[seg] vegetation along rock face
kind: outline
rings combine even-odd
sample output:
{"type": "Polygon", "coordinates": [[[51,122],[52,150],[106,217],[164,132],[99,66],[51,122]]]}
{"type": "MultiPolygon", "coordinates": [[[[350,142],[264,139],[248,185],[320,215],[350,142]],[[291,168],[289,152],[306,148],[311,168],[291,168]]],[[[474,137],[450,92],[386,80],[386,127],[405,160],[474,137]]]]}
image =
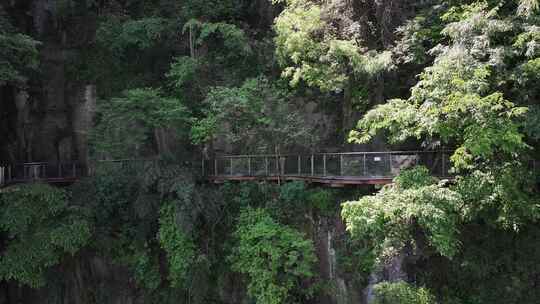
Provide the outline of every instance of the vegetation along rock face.
{"type": "Polygon", "coordinates": [[[540,152],[540,2],[536,0],[326,0],[0,0],[0,304],[22,303],[131,304],[138,303],[307,304],[507,304],[540,303],[540,152]]]}

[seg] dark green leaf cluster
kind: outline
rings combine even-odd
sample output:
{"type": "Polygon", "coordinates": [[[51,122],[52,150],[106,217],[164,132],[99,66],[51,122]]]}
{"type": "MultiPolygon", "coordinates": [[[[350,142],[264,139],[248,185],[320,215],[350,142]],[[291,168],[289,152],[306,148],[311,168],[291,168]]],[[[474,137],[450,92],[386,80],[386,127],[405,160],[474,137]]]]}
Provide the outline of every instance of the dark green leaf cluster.
{"type": "Polygon", "coordinates": [[[131,156],[140,156],[147,153],[149,138],[154,138],[156,129],[165,128],[181,132],[182,128],[190,120],[190,112],[179,99],[164,96],[160,90],[148,88],[135,89],[124,92],[124,96],[120,98],[114,98],[107,104],[100,108],[98,125],[93,131],[92,136],[93,144],[96,153],[106,153],[117,158],[125,158],[131,156]]]}
{"type": "Polygon", "coordinates": [[[203,143],[215,137],[224,138],[230,143],[239,144],[244,147],[244,152],[250,151],[270,151],[275,152],[296,145],[307,145],[316,140],[303,119],[286,101],[288,92],[275,86],[265,76],[246,80],[240,87],[231,88],[227,87],[216,87],[211,89],[204,101],[208,106],[205,117],[195,122],[191,135],[194,142],[203,143]]]}
{"type": "Polygon", "coordinates": [[[0,86],[7,84],[11,84],[20,87],[26,87],[30,74],[38,69],[39,61],[39,55],[38,50],[39,42],[35,40],[31,37],[22,33],[17,32],[15,28],[12,26],[4,12],[4,8],[0,4],[0,86]]]}
{"type": "Polygon", "coordinates": [[[168,277],[172,287],[178,287],[186,286],[186,281],[189,280],[190,271],[196,257],[195,245],[193,242],[185,232],[179,229],[177,222],[177,211],[172,204],[164,204],[161,209],[159,222],[160,226],[158,236],[160,244],[167,254],[169,276],[168,277]]]}
{"type": "Polygon", "coordinates": [[[83,211],[76,207],[69,205],[67,193],[59,189],[40,184],[13,187],[7,192],[0,193],[0,230],[6,237],[0,260],[0,277],[4,280],[14,280],[32,287],[41,287],[46,283],[44,275],[49,268],[60,263],[63,256],[67,254],[74,255],[89,242],[92,232],[91,224],[85,217],[83,211]]]}

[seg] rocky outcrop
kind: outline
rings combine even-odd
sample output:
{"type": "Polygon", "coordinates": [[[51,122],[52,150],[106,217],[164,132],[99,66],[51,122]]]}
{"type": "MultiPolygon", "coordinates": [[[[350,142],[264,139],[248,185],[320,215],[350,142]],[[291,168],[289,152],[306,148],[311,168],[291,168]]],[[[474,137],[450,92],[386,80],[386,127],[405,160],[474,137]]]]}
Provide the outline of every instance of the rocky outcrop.
{"type": "Polygon", "coordinates": [[[89,153],[88,148],[89,132],[93,125],[93,122],[96,110],[96,104],[97,94],[95,85],[87,85],[83,86],[78,98],[73,102],[72,111],[72,116],[73,138],[76,154],[76,158],[84,164],[88,164],[89,153]]]}
{"type": "Polygon", "coordinates": [[[388,282],[407,281],[407,274],[404,268],[405,261],[407,254],[405,250],[400,250],[385,261],[380,265],[370,274],[368,284],[363,291],[363,299],[365,304],[369,304],[374,302],[375,297],[374,290],[374,286],[379,283],[384,281],[388,282]]]}
{"type": "Polygon", "coordinates": [[[4,6],[8,14],[20,30],[40,41],[40,72],[25,84],[17,88],[6,85],[0,88],[0,117],[10,117],[1,123],[0,128],[7,136],[0,136],[0,162],[55,161],[67,161],[80,158],[84,162],[87,157],[88,132],[91,126],[95,110],[96,96],[96,89],[94,85],[82,83],[67,74],[69,62],[92,36],[87,34],[95,30],[95,16],[77,16],[75,22],[85,21],[77,26],[68,26],[70,19],[59,15],[59,0],[27,0],[23,1],[8,1],[4,6]]]}
{"type": "Polygon", "coordinates": [[[314,242],[316,249],[319,263],[318,268],[319,275],[322,280],[328,283],[328,290],[317,299],[316,303],[323,304],[354,304],[358,303],[363,299],[361,294],[362,286],[356,286],[356,283],[348,275],[344,273],[343,266],[339,262],[340,260],[338,246],[340,239],[345,237],[346,232],[343,223],[338,215],[334,217],[323,217],[314,223],[315,227],[314,242]]]}

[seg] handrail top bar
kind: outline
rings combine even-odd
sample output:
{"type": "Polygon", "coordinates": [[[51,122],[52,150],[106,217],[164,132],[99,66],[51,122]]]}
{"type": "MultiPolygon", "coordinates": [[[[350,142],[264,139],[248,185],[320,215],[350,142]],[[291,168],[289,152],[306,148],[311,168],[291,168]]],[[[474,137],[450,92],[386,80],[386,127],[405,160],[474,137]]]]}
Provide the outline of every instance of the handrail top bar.
{"type": "Polygon", "coordinates": [[[216,155],[215,158],[246,158],[269,157],[276,157],[280,156],[282,157],[291,156],[295,156],[328,155],[333,155],[337,156],[342,155],[358,155],[391,154],[424,154],[445,153],[449,153],[454,151],[447,150],[431,151],[426,151],[414,150],[412,151],[387,151],[365,152],[337,152],[315,153],[309,153],[287,154],[257,154],[235,155],[216,155]]]}
{"type": "MultiPolygon", "coordinates": [[[[78,161],[52,161],[50,162],[30,162],[14,163],[10,163],[0,164],[0,166],[24,166],[29,165],[27,166],[34,165],[65,165],[70,164],[68,165],[77,164],[82,164],[82,162],[78,161]]],[[[118,162],[139,161],[159,161],[159,159],[116,159],[114,160],[91,160],[89,161],[90,163],[95,162],[118,162]]]]}
{"type": "MultiPolygon", "coordinates": [[[[219,159],[220,158],[255,158],[278,157],[297,156],[295,157],[308,156],[338,156],[342,155],[361,156],[365,155],[404,154],[423,154],[446,153],[450,153],[454,151],[448,150],[427,151],[417,150],[412,150],[410,151],[380,151],[358,152],[330,152],[302,153],[292,154],[294,153],[280,154],[256,154],[234,155],[217,155],[213,158],[219,159]]],[[[9,164],[2,164],[2,166],[8,166],[13,165],[17,166],[26,165],[46,165],[51,164],[55,165],[70,164],[81,164],[81,161],[52,161],[50,162],[29,162],[9,164]]],[[[90,160],[90,162],[106,163],[125,162],[135,162],[162,161],[156,158],[152,158],[150,159],[123,159],[101,160],[90,160]]]]}
{"type": "Polygon", "coordinates": [[[2,166],[27,166],[33,165],[31,166],[40,165],[48,165],[53,164],[53,165],[72,164],[79,164],[82,162],[76,161],[60,162],[56,161],[58,162],[31,162],[19,163],[3,164],[2,166]]]}
{"type": "Polygon", "coordinates": [[[136,161],[142,162],[145,161],[161,161],[161,159],[154,158],[152,159],[121,159],[103,160],[92,160],[90,161],[101,162],[119,162],[136,161]]]}

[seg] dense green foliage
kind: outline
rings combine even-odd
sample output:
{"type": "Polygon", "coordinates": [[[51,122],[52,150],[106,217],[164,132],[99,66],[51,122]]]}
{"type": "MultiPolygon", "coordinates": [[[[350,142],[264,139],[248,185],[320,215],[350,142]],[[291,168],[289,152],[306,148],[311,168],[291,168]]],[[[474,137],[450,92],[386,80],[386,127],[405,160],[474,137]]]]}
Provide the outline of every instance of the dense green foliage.
{"type": "Polygon", "coordinates": [[[244,151],[254,150],[263,151],[272,151],[289,148],[295,145],[302,144],[308,146],[316,139],[307,127],[299,112],[286,103],[287,96],[285,92],[269,83],[268,79],[262,77],[246,80],[239,88],[214,87],[210,90],[204,102],[209,105],[205,118],[196,121],[192,129],[192,139],[198,143],[204,143],[215,137],[225,138],[230,143],[245,147],[244,151]]]}
{"type": "MultiPolygon", "coordinates": [[[[486,2],[476,1],[471,3],[457,3],[445,10],[426,13],[409,28],[402,28],[406,50],[414,50],[414,44],[425,45],[426,41],[432,40],[433,48],[429,53],[434,59],[432,64],[424,68],[416,85],[412,87],[408,99],[393,99],[369,111],[359,122],[356,129],[350,133],[350,142],[366,143],[383,130],[389,142],[398,143],[413,138],[427,146],[454,149],[451,159],[455,178],[452,183],[436,181],[429,177],[427,171],[420,169],[402,172],[393,185],[384,188],[374,196],[364,197],[344,205],[343,216],[351,233],[360,237],[372,237],[382,256],[411,248],[425,259],[434,263],[423,283],[434,288],[445,301],[469,303],[507,302],[492,297],[489,290],[460,287],[456,280],[441,282],[430,281],[438,272],[435,267],[440,262],[455,270],[462,269],[457,275],[467,282],[474,281],[468,269],[476,269],[479,280],[490,280],[491,284],[507,285],[506,293],[515,295],[510,302],[530,301],[533,292],[522,293],[519,287],[511,287],[511,282],[503,283],[504,271],[491,278],[482,268],[483,260],[496,253],[483,250],[471,243],[471,233],[486,233],[496,231],[511,238],[520,239],[526,236],[521,231],[538,220],[538,199],[534,175],[529,173],[528,152],[537,146],[535,127],[535,105],[529,107],[538,96],[537,90],[526,85],[537,54],[534,49],[537,1],[521,1],[518,6],[496,1],[486,2]],[[440,35],[432,35],[435,29],[440,35]],[[441,255],[453,260],[445,260],[441,255]]],[[[510,244],[508,248],[498,252],[499,256],[509,258],[516,247],[510,244]]],[[[517,262],[503,262],[504,266],[526,264],[527,259],[517,262]]],[[[504,239],[489,241],[496,246],[506,243],[504,239]]],[[[418,60],[418,54],[414,53],[407,60],[418,60]]]]}
{"type": "Polygon", "coordinates": [[[459,218],[458,208],[463,205],[462,197],[456,192],[436,184],[431,180],[426,169],[421,167],[403,173],[395,180],[396,184],[384,188],[374,196],[365,196],[356,202],[348,202],[343,205],[342,217],[347,221],[348,229],[353,235],[359,234],[370,238],[379,245],[382,252],[386,249],[398,251],[409,242],[414,242],[417,225],[421,227],[426,233],[431,245],[435,247],[440,254],[450,257],[454,256],[460,247],[457,238],[459,218]]]}
{"type": "MultiPolygon", "coordinates": [[[[8,97],[8,103],[0,102],[0,129],[23,125],[36,129],[53,108],[39,105],[40,96],[57,97],[42,86],[39,59],[63,62],[56,90],[65,92],[65,113],[71,111],[77,99],[70,91],[87,84],[96,84],[98,96],[97,115],[91,134],[91,157],[102,159],[126,158],[155,160],[129,163],[102,162],[92,167],[93,175],[64,190],[40,185],[10,187],[0,193],[0,279],[34,287],[68,284],[57,277],[77,275],[97,259],[120,273],[143,303],[298,303],[335,300],[336,294],[347,294],[349,302],[360,302],[355,292],[374,283],[375,303],[513,303],[537,303],[539,296],[540,201],[537,172],[531,172],[531,159],[537,159],[540,146],[540,4],[538,0],[367,1],[263,0],[166,0],[94,1],[56,0],[40,16],[32,1],[10,1],[0,4],[0,98],[8,97]],[[228,183],[218,186],[199,183],[200,158],[212,159],[213,153],[285,153],[345,150],[361,151],[380,149],[446,150],[450,155],[451,180],[441,180],[425,167],[402,168],[390,186],[362,191],[315,188],[300,182],[277,183],[228,183]],[[403,282],[373,282],[372,278],[386,279],[388,264],[400,259],[403,282]],[[25,121],[13,101],[21,88],[30,95],[25,121]]],[[[93,294],[84,303],[104,303],[115,287],[106,288],[83,276],[93,294]]],[[[73,121],[67,119],[51,127],[70,134],[73,121]]],[[[18,129],[7,137],[30,139],[18,129]]],[[[61,137],[54,140],[59,159],[61,137]]]]}
{"type": "Polygon", "coordinates": [[[30,36],[17,32],[6,15],[2,6],[0,6],[0,85],[11,84],[21,87],[26,87],[31,72],[37,71],[39,61],[37,48],[39,43],[30,36]]]}
{"type": "Polygon", "coordinates": [[[305,296],[310,296],[310,290],[301,288],[303,279],[314,277],[312,270],[316,259],[312,242],[305,239],[301,233],[274,221],[267,212],[262,209],[246,209],[241,212],[237,229],[234,234],[239,241],[238,247],[234,251],[230,258],[233,262],[233,270],[246,274],[249,280],[248,293],[255,298],[257,303],[265,304],[290,303],[301,303],[301,298],[295,298],[292,293],[295,292],[305,296]]]}
{"type": "Polygon", "coordinates": [[[181,287],[188,278],[190,269],[193,264],[195,257],[195,249],[193,243],[184,232],[178,229],[176,218],[176,211],[172,205],[164,205],[160,211],[160,227],[158,236],[161,247],[166,251],[169,268],[169,279],[173,287],[181,287]]]}
{"type": "Polygon", "coordinates": [[[379,53],[365,50],[354,37],[342,37],[347,35],[336,34],[336,30],[330,22],[324,20],[322,15],[324,9],[316,1],[295,0],[286,2],[286,8],[275,21],[276,39],[276,53],[280,62],[284,67],[282,75],[290,79],[291,85],[296,86],[301,81],[305,81],[308,85],[318,87],[323,90],[339,91],[343,89],[351,78],[360,78],[366,75],[373,76],[388,68],[392,65],[390,52],[379,53]]]}
{"type": "MultiPolygon", "coordinates": [[[[127,168],[113,162],[99,164],[93,177],[83,180],[66,191],[39,184],[13,187],[0,195],[3,210],[0,217],[5,246],[0,262],[3,278],[36,287],[53,285],[55,275],[84,260],[89,252],[130,276],[140,292],[139,296],[147,303],[187,303],[205,303],[227,290],[227,280],[236,281],[234,288],[263,303],[301,302],[321,291],[316,288],[319,278],[315,271],[316,256],[313,241],[306,235],[313,229],[300,224],[299,218],[291,219],[288,214],[298,214],[302,210],[316,214],[336,212],[334,192],[307,188],[301,182],[282,186],[263,184],[228,184],[220,188],[196,185],[189,182],[190,176],[183,168],[175,168],[170,164],[151,161],[142,161],[127,168]],[[282,210],[275,207],[293,203],[296,207],[282,210]],[[84,253],[78,253],[84,247],[84,253]],[[236,283],[245,282],[245,286],[236,283]]],[[[94,293],[97,298],[108,299],[117,290],[107,289],[94,293]]]]}
{"type": "Polygon", "coordinates": [[[19,186],[5,193],[0,194],[0,231],[5,235],[4,244],[0,261],[0,277],[4,280],[15,280],[33,287],[40,287],[46,284],[44,273],[51,267],[60,263],[63,257],[68,254],[73,255],[87,244],[92,233],[90,222],[86,219],[82,210],[75,206],[70,206],[66,192],[46,185],[19,186]]]}
{"type": "Polygon", "coordinates": [[[416,288],[406,283],[402,282],[392,283],[386,282],[378,284],[374,287],[375,297],[375,301],[372,303],[381,304],[392,304],[396,303],[405,304],[429,304],[436,303],[434,297],[424,288],[416,288]]]}
{"type": "Polygon", "coordinates": [[[177,130],[180,134],[190,116],[188,109],[177,99],[163,96],[159,90],[148,88],[135,89],[124,92],[123,97],[112,99],[110,103],[103,106],[100,110],[100,122],[93,132],[93,138],[95,153],[107,153],[113,157],[120,158],[131,156],[141,156],[147,154],[145,143],[151,138],[159,139],[160,130],[167,129],[177,130]]]}

